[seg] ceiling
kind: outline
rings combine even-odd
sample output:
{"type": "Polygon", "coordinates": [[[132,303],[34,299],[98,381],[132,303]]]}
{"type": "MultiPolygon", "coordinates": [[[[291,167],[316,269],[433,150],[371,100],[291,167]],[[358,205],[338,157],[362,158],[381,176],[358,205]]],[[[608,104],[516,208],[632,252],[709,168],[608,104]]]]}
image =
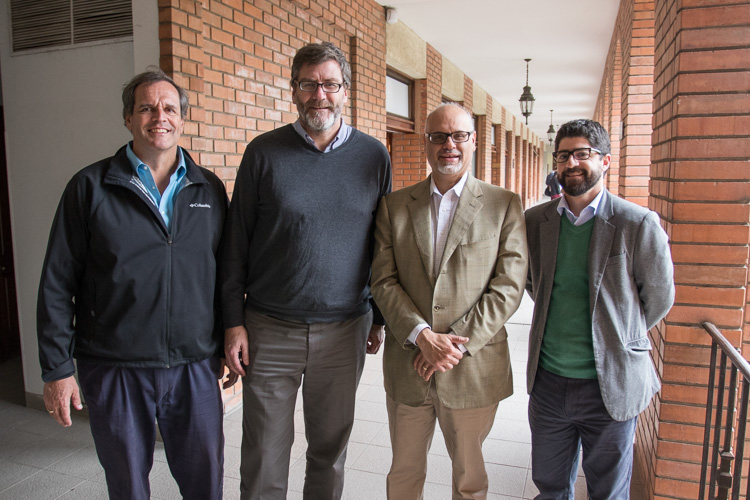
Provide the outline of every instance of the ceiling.
{"type": "Polygon", "coordinates": [[[526,77],[525,57],[532,59],[529,65],[529,84],[536,103],[529,119],[529,127],[544,140],[550,123],[550,110],[554,110],[553,123],[556,129],[560,124],[575,118],[592,118],[619,7],[620,0],[377,0],[381,5],[395,8],[399,20],[437,50],[516,117],[522,118],[518,100],[522,93],[526,77]]]}

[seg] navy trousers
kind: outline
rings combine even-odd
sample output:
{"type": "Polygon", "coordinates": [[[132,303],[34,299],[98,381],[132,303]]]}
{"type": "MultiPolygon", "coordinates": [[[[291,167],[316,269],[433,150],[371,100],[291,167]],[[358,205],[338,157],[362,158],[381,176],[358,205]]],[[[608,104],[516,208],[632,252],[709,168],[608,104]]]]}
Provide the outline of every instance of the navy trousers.
{"type": "Polygon", "coordinates": [[[586,477],[588,496],[591,500],[628,500],[632,473],[633,441],[637,417],[624,421],[617,421],[611,418],[603,403],[598,381],[566,378],[545,370],[539,367],[530,398],[528,415],[532,434],[532,479],[540,492],[536,500],[574,500],[574,486],[577,474],[579,458],[579,448],[583,448],[582,468],[586,477]]]}
{"type": "Polygon", "coordinates": [[[149,472],[152,466],[156,435],[156,421],[163,439],[168,465],[184,499],[207,500],[221,500],[223,490],[223,415],[220,391],[217,380],[218,360],[211,358],[169,368],[134,368],[100,365],[78,360],[79,381],[89,412],[91,429],[98,457],[105,472],[110,499],[146,500],[150,498],[149,472]]]}

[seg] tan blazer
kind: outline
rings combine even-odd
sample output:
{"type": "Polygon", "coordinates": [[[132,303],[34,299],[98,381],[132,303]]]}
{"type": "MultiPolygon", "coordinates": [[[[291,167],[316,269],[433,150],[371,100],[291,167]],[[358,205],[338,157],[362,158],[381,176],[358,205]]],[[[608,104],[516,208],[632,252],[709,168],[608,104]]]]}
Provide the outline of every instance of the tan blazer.
{"type": "Polygon", "coordinates": [[[430,199],[430,179],[387,195],[381,202],[376,221],[376,243],[373,266],[372,294],[387,323],[384,350],[384,372],[386,392],[396,401],[411,406],[419,406],[425,401],[429,386],[413,369],[412,362],[418,351],[406,338],[419,323],[427,323],[435,332],[446,333],[451,332],[471,339],[465,345],[468,351],[458,365],[451,370],[434,375],[438,396],[445,405],[452,408],[476,408],[489,406],[512,394],[512,376],[505,323],[518,307],[524,290],[527,268],[527,248],[524,217],[519,196],[502,188],[485,183],[469,176],[462,192],[448,236],[437,279],[433,275],[433,244],[430,199]]]}

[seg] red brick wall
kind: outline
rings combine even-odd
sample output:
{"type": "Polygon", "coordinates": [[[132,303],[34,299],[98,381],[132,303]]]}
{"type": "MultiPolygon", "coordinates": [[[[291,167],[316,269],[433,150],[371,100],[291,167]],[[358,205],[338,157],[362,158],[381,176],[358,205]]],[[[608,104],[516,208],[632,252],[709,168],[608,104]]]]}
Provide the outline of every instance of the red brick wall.
{"type": "Polygon", "coordinates": [[[747,139],[750,122],[746,114],[750,106],[750,52],[747,48],[747,26],[750,22],[750,3],[734,1],[721,2],[656,0],[656,35],[653,143],[649,207],[660,212],[671,240],[675,266],[676,304],[659,331],[663,354],[663,378],[654,480],[654,498],[696,498],[706,394],[709,337],[698,326],[701,321],[712,321],[732,343],[744,351],[749,337],[747,297],[750,181],[750,143],[747,139]]]}
{"type": "MultiPolygon", "coordinates": [[[[620,152],[619,195],[642,204],[643,180],[650,177],[648,207],[658,212],[671,241],[672,256],[675,263],[676,303],[666,320],[651,331],[654,362],[664,386],[651,405],[639,418],[636,445],[636,475],[643,486],[637,498],[674,499],[696,498],[705,411],[709,336],[700,328],[700,321],[713,321],[733,344],[744,349],[749,335],[747,299],[750,180],[747,111],[750,107],[750,51],[746,49],[747,28],[750,18],[750,3],[730,0],[719,5],[701,0],[657,0],[654,4],[637,0],[622,0],[595,115],[607,122],[613,141],[613,158],[617,159],[616,139],[619,134],[619,111],[625,124],[620,152]],[[643,158],[650,154],[650,165],[645,172],[643,158]]],[[[614,172],[610,172],[609,188],[614,191],[614,172]]]]}

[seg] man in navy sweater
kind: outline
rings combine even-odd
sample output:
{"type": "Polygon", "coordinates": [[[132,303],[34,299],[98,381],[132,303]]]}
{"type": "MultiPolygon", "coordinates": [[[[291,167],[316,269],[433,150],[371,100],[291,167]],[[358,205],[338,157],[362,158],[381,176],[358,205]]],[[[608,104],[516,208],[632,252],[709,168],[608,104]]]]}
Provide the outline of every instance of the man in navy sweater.
{"type": "Polygon", "coordinates": [[[292,95],[299,113],[299,121],[257,137],[247,147],[238,172],[222,244],[221,263],[222,298],[227,364],[232,372],[243,377],[243,429],[240,490],[242,499],[286,499],[291,445],[294,439],[294,414],[297,391],[302,383],[305,430],[308,443],[304,498],[317,500],[341,498],[347,445],[353,422],[355,395],[364,364],[365,352],[376,353],[384,337],[382,317],[373,305],[368,285],[373,247],[374,216],[380,199],[391,190],[389,153],[381,143],[346,124],[340,116],[351,84],[351,71],[343,53],[334,44],[324,43],[302,47],[294,57],[291,74],[292,95]]]}

